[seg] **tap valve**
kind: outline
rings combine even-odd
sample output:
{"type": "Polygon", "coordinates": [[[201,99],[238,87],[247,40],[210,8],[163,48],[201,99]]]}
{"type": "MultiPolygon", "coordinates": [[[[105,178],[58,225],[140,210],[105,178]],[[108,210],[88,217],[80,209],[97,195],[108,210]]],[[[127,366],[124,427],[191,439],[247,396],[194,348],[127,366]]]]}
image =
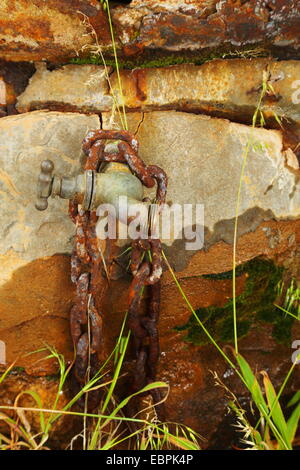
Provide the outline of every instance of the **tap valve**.
{"type": "Polygon", "coordinates": [[[53,175],[54,165],[51,160],[46,160],[41,163],[41,171],[38,178],[36,209],[42,211],[47,209],[49,196],[54,197],[58,197],[71,200],[81,205],[84,210],[94,210],[102,203],[108,203],[116,205],[119,196],[127,196],[129,203],[141,203],[143,196],[143,186],[139,179],[132,174],[126,165],[115,163],[109,163],[103,173],[99,173],[93,170],[87,170],[74,176],[65,176],[61,177],[53,175]]]}
{"type": "Polygon", "coordinates": [[[47,209],[48,205],[48,198],[51,194],[53,181],[54,178],[52,174],[54,169],[54,163],[50,160],[44,160],[41,164],[41,171],[38,178],[37,199],[35,206],[38,210],[42,211],[47,209]]]}

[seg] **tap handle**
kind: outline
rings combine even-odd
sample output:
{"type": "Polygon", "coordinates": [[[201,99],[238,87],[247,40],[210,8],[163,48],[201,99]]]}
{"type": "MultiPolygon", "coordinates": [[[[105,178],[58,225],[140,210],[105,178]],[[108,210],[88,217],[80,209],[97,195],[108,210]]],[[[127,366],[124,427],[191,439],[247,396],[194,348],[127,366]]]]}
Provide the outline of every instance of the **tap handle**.
{"type": "Polygon", "coordinates": [[[52,187],[53,181],[54,175],[53,177],[54,163],[50,160],[45,160],[41,162],[41,171],[38,178],[37,193],[37,200],[35,204],[36,209],[40,211],[46,210],[48,206],[48,198],[51,194],[52,187]]]}

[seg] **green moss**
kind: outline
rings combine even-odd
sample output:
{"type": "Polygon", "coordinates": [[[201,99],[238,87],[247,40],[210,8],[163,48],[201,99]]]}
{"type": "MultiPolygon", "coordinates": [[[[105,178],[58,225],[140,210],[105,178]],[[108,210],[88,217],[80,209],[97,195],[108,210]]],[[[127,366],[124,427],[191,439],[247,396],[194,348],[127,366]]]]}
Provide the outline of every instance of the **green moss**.
{"type": "MultiPolygon", "coordinates": [[[[165,55],[157,55],[156,57],[144,55],[136,55],[131,60],[123,57],[118,57],[118,64],[120,69],[150,68],[166,67],[168,66],[186,64],[202,65],[206,62],[216,59],[233,58],[240,58],[263,57],[267,54],[265,50],[259,47],[255,49],[251,49],[247,48],[233,51],[228,50],[208,51],[203,51],[197,55],[192,54],[182,55],[175,54],[165,55]]],[[[88,56],[72,58],[69,63],[78,64],[87,64],[104,65],[101,56],[97,54],[92,54],[88,56]]],[[[111,51],[108,47],[105,52],[105,62],[107,66],[115,67],[115,60],[111,51]]]]}
{"type": "MultiPolygon", "coordinates": [[[[202,276],[203,278],[208,279],[221,280],[228,279],[232,279],[233,275],[233,271],[232,270],[221,273],[211,274],[206,274],[202,276]]],[[[238,277],[242,275],[245,270],[245,265],[241,265],[237,267],[236,268],[236,277],[238,277]]]]}
{"type": "MultiPolygon", "coordinates": [[[[199,66],[199,59],[193,58],[189,58],[182,56],[177,56],[173,56],[160,57],[153,59],[140,59],[136,58],[135,60],[119,59],[118,60],[119,69],[133,69],[137,67],[142,68],[152,68],[163,67],[187,63],[193,63],[199,66]]],[[[77,57],[70,60],[70,63],[77,64],[81,65],[86,64],[103,65],[103,60],[102,62],[101,56],[95,55],[91,55],[86,57],[77,57]]],[[[105,62],[107,66],[115,67],[115,60],[112,58],[105,58],[105,62]]]]}
{"type": "MultiPolygon", "coordinates": [[[[170,56],[162,57],[158,57],[153,59],[149,59],[142,62],[139,66],[139,67],[144,68],[154,68],[165,67],[173,65],[179,65],[187,63],[192,63],[196,65],[197,63],[197,58],[190,58],[183,56],[172,55],[170,56]]],[[[133,68],[135,67],[131,67],[129,68],[133,68]]]]}
{"type": "MultiPolygon", "coordinates": [[[[220,332],[220,340],[224,342],[231,342],[233,339],[233,333],[232,318],[230,317],[226,317],[228,318],[225,318],[221,325],[220,332]]],[[[242,337],[246,335],[251,325],[251,319],[247,320],[237,321],[237,327],[238,337],[242,337]]]]}
{"type": "MultiPolygon", "coordinates": [[[[88,64],[99,65],[103,65],[103,60],[102,62],[101,56],[95,55],[91,55],[83,57],[78,57],[70,59],[69,63],[73,64],[82,65],[88,64]]],[[[109,65],[108,62],[107,65],[109,65]]]]}
{"type": "MultiPolygon", "coordinates": [[[[239,338],[246,336],[252,324],[262,327],[266,323],[273,324],[272,334],[278,343],[289,343],[291,335],[291,327],[294,320],[290,317],[281,316],[274,304],[277,295],[276,287],[282,278],[283,272],[283,268],[277,266],[272,262],[257,258],[246,263],[237,269],[237,276],[245,273],[247,277],[244,290],[236,299],[237,309],[237,330],[239,338]]],[[[233,342],[233,302],[231,298],[223,307],[211,306],[207,308],[203,308],[196,311],[199,318],[217,342],[233,342]]],[[[194,316],[191,316],[188,322],[184,326],[175,328],[178,331],[188,331],[185,340],[194,344],[199,345],[207,344],[209,342],[205,334],[197,322],[194,316]]],[[[232,270],[218,275],[203,276],[215,279],[232,279],[232,270]]]]}
{"type": "Polygon", "coordinates": [[[46,381],[50,382],[53,381],[58,381],[59,379],[59,374],[52,374],[54,375],[49,375],[45,376],[46,381]]]}
{"type": "Polygon", "coordinates": [[[274,321],[274,308],[269,306],[265,308],[263,308],[258,312],[257,313],[257,319],[263,322],[269,323],[273,323],[274,321]]]}
{"type": "Polygon", "coordinates": [[[281,316],[277,321],[274,326],[273,331],[273,336],[279,344],[280,343],[286,344],[290,343],[291,337],[291,328],[294,321],[292,317],[288,316],[284,317],[281,316]]]}
{"type": "Polygon", "coordinates": [[[25,368],[24,367],[17,366],[13,367],[9,372],[8,375],[13,375],[22,374],[25,370],[25,368]]]}

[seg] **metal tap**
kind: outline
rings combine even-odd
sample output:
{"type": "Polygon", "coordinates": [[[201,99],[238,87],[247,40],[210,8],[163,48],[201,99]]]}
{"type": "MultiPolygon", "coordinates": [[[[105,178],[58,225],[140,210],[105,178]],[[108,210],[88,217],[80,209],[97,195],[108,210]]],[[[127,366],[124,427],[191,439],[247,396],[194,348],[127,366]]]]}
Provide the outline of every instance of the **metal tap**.
{"type": "Polygon", "coordinates": [[[90,170],[88,170],[72,177],[66,176],[61,177],[53,174],[54,168],[54,163],[50,160],[44,160],[41,164],[41,171],[38,178],[37,200],[35,206],[40,211],[47,209],[49,196],[72,200],[81,205],[84,210],[96,210],[99,205],[105,203],[111,204],[116,208],[117,216],[120,209],[119,202],[120,196],[127,196],[127,205],[139,205],[142,212],[149,203],[142,202],[143,196],[143,186],[140,180],[130,172],[129,168],[125,165],[120,163],[108,163],[104,171],[100,173],[90,170]]]}

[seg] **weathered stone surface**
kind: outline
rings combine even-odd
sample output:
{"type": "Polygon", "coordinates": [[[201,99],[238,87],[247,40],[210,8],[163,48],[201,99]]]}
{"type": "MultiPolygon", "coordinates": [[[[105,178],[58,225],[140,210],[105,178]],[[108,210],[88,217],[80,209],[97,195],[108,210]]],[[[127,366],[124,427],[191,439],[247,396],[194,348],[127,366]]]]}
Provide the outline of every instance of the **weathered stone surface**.
{"type": "MultiPolygon", "coordinates": [[[[41,257],[50,256],[57,253],[69,252],[72,244],[73,225],[67,216],[67,201],[57,200],[51,200],[47,212],[37,212],[34,207],[40,163],[44,159],[49,158],[54,161],[56,173],[71,175],[77,173],[80,167],[81,145],[83,139],[89,129],[99,127],[99,117],[94,115],[90,116],[74,113],[36,112],[20,115],[2,118],[0,122],[1,134],[1,164],[0,183],[1,187],[0,206],[2,220],[0,253],[2,257],[12,249],[19,258],[27,262],[41,257]]],[[[9,274],[2,271],[2,279],[9,279],[9,274]]]]}
{"type": "Polygon", "coordinates": [[[34,207],[40,162],[46,158],[53,159],[58,173],[69,175],[79,172],[81,152],[81,142],[89,129],[99,127],[99,117],[94,115],[88,116],[73,113],[35,112],[21,115],[2,118],[0,122],[1,144],[0,198],[1,228],[1,238],[0,257],[1,261],[0,292],[0,339],[6,343],[7,363],[18,360],[18,365],[27,367],[27,372],[46,374],[55,371],[54,361],[40,362],[41,355],[23,356],[48,344],[64,352],[66,357],[72,357],[68,318],[73,292],[73,287],[69,279],[69,257],[61,254],[71,252],[74,227],[68,216],[68,201],[50,200],[48,211],[40,213],[34,207]]]}
{"type": "Polygon", "coordinates": [[[158,12],[163,10],[170,11],[178,10],[184,12],[190,13],[191,14],[198,10],[202,10],[203,14],[214,11],[216,3],[219,1],[217,0],[169,0],[165,1],[153,0],[132,0],[130,3],[130,8],[140,8],[145,7],[158,12]]]}
{"type": "MultiPolygon", "coordinates": [[[[161,349],[162,353],[159,366],[158,378],[167,382],[171,388],[165,407],[167,420],[187,425],[200,433],[205,439],[201,447],[210,447],[216,444],[216,439],[220,439],[217,444],[219,448],[227,448],[232,444],[233,428],[228,425],[226,433],[222,432],[221,437],[218,430],[228,415],[228,396],[223,388],[216,386],[213,375],[213,371],[241,401],[247,410],[250,405],[250,399],[245,389],[230,367],[225,364],[219,354],[212,346],[196,347],[185,343],[181,334],[173,331],[172,334],[161,334],[161,349]]],[[[278,345],[271,339],[270,328],[266,325],[263,329],[254,325],[250,335],[240,342],[240,351],[250,363],[253,369],[259,371],[266,369],[277,391],[281,387],[282,381],[291,365],[290,348],[278,345]]],[[[1,383],[0,398],[1,405],[12,406],[16,398],[22,391],[29,390],[36,393],[40,396],[43,406],[48,409],[52,409],[57,391],[58,381],[56,377],[36,378],[16,370],[1,383]]],[[[63,416],[51,430],[51,437],[55,438],[59,447],[64,447],[74,435],[74,421],[68,416],[63,416]]],[[[120,327],[124,315],[115,311],[116,305],[115,301],[111,297],[110,308],[110,316],[113,322],[112,328],[108,330],[110,338],[114,338],[115,324],[120,327]]],[[[296,367],[285,391],[289,394],[298,391],[300,380],[299,369],[296,367]]],[[[26,412],[26,416],[31,426],[32,432],[40,432],[39,414],[34,411],[26,412]]],[[[27,395],[23,395],[18,403],[22,406],[29,407],[36,407],[36,403],[27,395]]],[[[60,397],[58,408],[59,410],[71,399],[67,389],[60,397]]],[[[1,431],[7,430],[2,420],[1,431]]],[[[237,422],[231,414],[232,424],[237,422]]],[[[236,444],[241,436],[236,435],[236,444]]],[[[79,433],[81,424],[79,421],[79,433]]]]}
{"type": "MultiPolygon", "coordinates": [[[[188,64],[168,67],[141,69],[130,71],[123,70],[121,73],[124,102],[128,109],[140,109],[144,111],[154,109],[171,109],[204,112],[213,115],[228,117],[233,120],[243,121],[250,121],[258,104],[263,82],[266,81],[274,90],[274,94],[270,94],[270,88],[264,97],[261,108],[266,118],[272,117],[275,112],[278,117],[285,117],[290,120],[299,121],[300,117],[299,105],[296,94],[300,87],[297,81],[300,74],[300,61],[274,61],[267,59],[231,59],[229,60],[214,60],[198,66],[188,64]]],[[[114,73],[111,78],[111,83],[115,94],[119,96],[117,78],[114,73]]]]}
{"type": "MultiPolygon", "coordinates": [[[[73,349],[69,329],[69,314],[75,294],[74,287],[70,279],[70,257],[65,255],[55,255],[50,257],[33,261],[18,269],[17,265],[13,265],[14,271],[10,279],[0,287],[0,340],[4,341],[6,350],[6,363],[11,365],[15,360],[18,367],[25,367],[28,374],[35,375],[48,375],[57,371],[57,365],[54,360],[42,359],[49,355],[49,350],[33,354],[28,354],[49,346],[64,354],[65,360],[73,360],[73,349]]],[[[11,257],[11,264],[15,259],[11,257]]]]}
{"type": "MultiPolygon", "coordinates": [[[[299,54],[300,8],[296,0],[270,0],[263,2],[259,0],[249,0],[244,2],[207,0],[171,0],[166,2],[150,0],[136,0],[127,5],[111,5],[111,13],[116,33],[116,43],[123,61],[130,60],[132,65],[148,60],[153,60],[153,51],[157,57],[161,55],[172,56],[175,63],[178,55],[186,61],[187,57],[194,56],[198,60],[202,60],[213,54],[221,56],[226,51],[236,55],[236,50],[250,50],[249,54],[258,54],[254,50],[258,47],[258,52],[266,54],[270,51],[284,58],[288,57],[297,58],[299,54]]],[[[99,44],[103,51],[110,49],[107,53],[111,59],[111,41],[108,22],[100,3],[95,0],[50,0],[46,3],[41,0],[3,0],[0,7],[0,37],[1,41],[0,57],[10,60],[47,60],[58,62],[69,57],[95,51],[99,44]]]]}
{"type": "Polygon", "coordinates": [[[93,0],[49,0],[45,2],[41,0],[2,0],[0,6],[0,57],[11,61],[34,60],[48,60],[56,62],[68,57],[76,56],[83,46],[96,43],[94,38],[91,27],[97,26],[101,32],[102,45],[106,43],[109,37],[107,23],[99,1],[93,0]]]}
{"type": "MultiPolygon", "coordinates": [[[[239,238],[237,244],[237,253],[236,260],[239,265],[257,256],[262,256],[273,259],[283,264],[287,259],[286,267],[291,268],[293,256],[300,242],[300,223],[299,219],[295,221],[284,222],[271,220],[260,225],[253,231],[246,233],[239,238]]],[[[172,266],[178,270],[176,274],[178,278],[185,278],[210,273],[226,272],[232,269],[233,246],[223,241],[216,243],[207,250],[202,250],[197,252],[190,258],[184,250],[180,251],[180,255],[173,253],[173,250],[166,248],[169,260],[172,262],[172,266]]],[[[164,283],[168,284],[173,282],[170,274],[167,271],[164,276],[164,283]]],[[[299,275],[296,270],[295,279],[299,275]]]]}
{"type": "MultiPolygon", "coordinates": [[[[20,372],[20,370],[13,370],[1,384],[0,395],[0,402],[2,406],[12,406],[15,404],[19,406],[33,408],[39,408],[36,402],[29,393],[39,396],[43,409],[53,409],[56,399],[58,391],[58,377],[36,378],[27,376],[25,372],[20,372]]],[[[68,439],[69,439],[70,431],[74,431],[74,418],[64,415],[50,427],[50,439],[54,439],[54,442],[60,442],[60,447],[64,443],[69,444],[68,439]]],[[[40,413],[33,411],[26,411],[23,415],[27,421],[27,431],[32,433],[32,435],[39,434],[43,431],[41,427],[40,413]]],[[[57,409],[61,409],[70,401],[66,387],[59,395],[57,405],[57,409]]],[[[0,431],[10,435],[10,430],[3,419],[0,422],[0,431]]],[[[1,410],[1,415],[5,415],[16,419],[17,415],[11,410],[1,410]]],[[[44,413],[45,423],[50,418],[50,414],[44,413]]],[[[0,375],[3,371],[4,370],[0,370],[0,375]]],[[[40,442],[37,436],[37,442],[40,442]]],[[[48,443],[44,445],[47,447],[48,443]]]]}
{"type": "Polygon", "coordinates": [[[178,0],[176,10],[173,2],[167,2],[163,7],[161,2],[150,1],[133,2],[126,7],[116,7],[112,12],[114,23],[119,32],[119,38],[123,45],[123,52],[128,56],[143,53],[159,52],[168,53],[190,53],[204,56],[213,51],[236,50],[247,46],[254,49],[257,44],[266,50],[270,50],[280,53],[285,49],[285,53],[298,54],[299,46],[299,34],[300,26],[298,2],[285,0],[270,0],[262,2],[261,0],[238,2],[227,0],[220,2],[209,2],[208,16],[202,2],[193,2],[191,10],[183,6],[183,2],[178,0]],[[168,3],[171,8],[166,8],[168,3]]]}
{"type": "MultiPolygon", "coordinates": [[[[53,361],[45,360],[46,352],[24,356],[47,344],[53,346],[69,360],[73,359],[73,351],[69,330],[69,312],[75,292],[70,280],[70,258],[62,253],[70,253],[74,228],[68,218],[66,201],[51,200],[47,211],[40,214],[33,207],[39,162],[46,157],[55,159],[57,173],[78,172],[81,153],[81,141],[88,129],[99,127],[99,116],[86,116],[73,113],[35,112],[1,119],[0,128],[4,137],[1,150],[1,213],[4,223],[2,228],[0,304],[0,340],[5,342],[8,363],[16,360],[15,366],[25,367],[25,373],[15,372],[1,388],[0,402],[10,405],[21,390],[30,389],[40,394],[44,407],[51,407],[56,391],[57,381],[32,377],[53,374],[57,369],[53,361]]],[[[174,202],[204,202],[209,207],[208,222],[212,225],[211,246],[206,250],[189,255],[179,243],[165,249],[171,264],[175,267],[183,289],[195,309],[211,306],[223,307],[232,295],[232,279],[204,279],[200,275],[227,271],[232,268],[232,245],[232,225],[226,223],[225,219],[234,217],[237,178],[243,153],[251,128],[219,119],[193,115],[187,113],[163,111],[144,114],[134,113],[128,114],[128,122],[139,138],[141,155],[147,162],[160,164],[167,169],[170,179],[170,190],[168,199],[174,202]],[[214,212],[220,219],[214,221],[214,212]]],[[[196,346],[185,342],[186,331],[174,330],[187,323],[191,315],[170,275],[165,273],[163,279],[161,313],[159,326],[161,350],[158,378],[169,383],[171,392],[166,404],[167,420],[188,424],[209,440],[204,446],[214,443],[214,435],[223,422],[228,399],[223,389],[215,386],[213,377],[207,370],[215,371],[231,390],[247,404],[249,399],[241,385],[212,346],[196,346]]],[[[246,202],[253,201],[282,212],[283,218],[293,216],[291,204],[287,204],[283,190],[276,188],[276,176],[283,182],[298,170],[285,168],[280,132],[255,129],[255,139],[268,146],[258,145],[249,154],[249,167],[243,187],[246,191],[242,198],[242,211],[247,210],[246,202]],[[270,181],[275,186],[266,192],[275,194],[266,200],[265,189],[270,188],[270,181]],[[254,181],[250,177],[259,172],[254,181]]],[[[295,252],[300,242],[300,220],[262,221],[273,217],[263,205],[262,217],[257,208],[249,218],[240,215],[239,222],[241,228],[237,251],[237,262],[241,263],[260,255],[275,259],[291,269],[291,264],[298,268],[295,252]]],[[[270,325],[254,323],[248,335],[240,340],[240,352],[246,356],[254,370],[266,369],[278,390],[290,365],[291,347],[276,344],[270,325]]],[[[103,326],[104,348],[107,355],[113,348],[128,306],[127,300],[129,280],[112,281],[103,304],[104,319],[103,326]]],[[[72,421],[68,419],[58,422],[55,431],[63,442],[60,431],[72,428],[72,421]]],[[[297,369],[286,391],[290,393],[299,389],[299,372],[297,369]]],[[[246,273],[237,278],[236,291],[237,297],[244,291],[247,277],[246,273]]],[[[38,415],[31,413],[29,419],[33,430],[39,431],[38,415]]],[[[132,368],[134,363],[129,353],[124,370],[132,368]]],[[[111,115],[105,112],[102,119],[107,127],[111,115]]],[[[299,331],[295,330],[292,337],[297,339],[299,331]]],[[[68,397],[63,394],[60,407],[68,397]]],[[[299,271],[295,271],[294,276],[299,278],[299,271]]]]}
{"type": "MultiPolygon", "coordinates": [[[[247,155],[246,165],[239,207],[239,235],[254,230],[262,221],[274,218],[283,219],[291,219],[299,217],[300,203],[299,185],[295,171],[285,167],[285,155],[282,151],[282,137],[280,132],[250,127],[204,116],[170,111],[140,114],[135,112],[128,115],[128,122],[131,129],[135,131],[140,143],[140,155],[147,164],[154,163],[166,169],[169,177],[168,202],[183,204],[204,204],[204,225],[207,230],[205,239],[206,247],[221,240],[232,243],[237,194],[244,156],[247,155]]],[[[109,114],[103,113],[103,125],[106,129],[111,126],[109,114]]],[[[177,240],[174,245],[177,251],[185,246],[185,241],[177,240]]],[[[170,245],[170,240],[165,240],[166,245],[170,245]]],[[[177,238],[173,235],[171,243],[177,238]]]]}
{"type": "Polygon", "coordinates": [[[157,68],[137,69],[131,71],[121,70],[121,77],[123,96],[120,96],[117,74],[113,72],[109,77],[109,83],[105,78],[104,67],[92,65],[70,65],[51,71],[41,64],[38,65],[38,70],[31,79],[29,85],[19,98],[17,108],[20,112],[44,108],[56,110],[78,110],[82,112],[102,112],[111,109],[115,98],[120,106],[124,102],[127,111],[137,110],[141,111],[164,110],[188,111],[205,113],[212,116],[225,117],[239,122],[250,123],[259,101],[262,90],[262,85],[267,83],[268,89],[263,98],[260,108],[269,125],[279,127],[276,119],[282,119],[286,134],[285,145],[299,151],[300,95],[300,87],[299,83],[300,69],[300,61],[277,61],[266,59],[233,59],[229,60],[214,60],[206,63],[201,66],[185,65],[157,68]],[[108,90],[111,83],[112,91],[108,90]]]}
{"type": "MultiPolygon", "coordinates": [[[[248,407],[250,402],[246,390],[231,368],[225,363],[217,350],[211,345],[198,346],[185,342],[186,332],[176,331],[175,327],[187,322],[191,313],[174,283],[166,285],[164,276],[162,295],[161,313],[159,324],[161,355],[159,365],[158,378],[167,382],[170,386],[170,392],[166,405],[167,420],[188,424],[207,439],[203,446],[212,445],[214,441],[214,435],[227,415],[228,396],[223,388],[215,386],[213,372],[217,373],[219,377],[242,402],[244,407],[248,407]]],[[[272,325],[254,321],[247,336],[239,340],[239,352],[247,358],[254,371],[267,370],[277,391],[279,389],[285,376],[291,365],[291,345],[279,345],[272,336],[272,325]]],[[[191,272],[180,280],[180,284],[195,310],[200,308],[198,317],[202,318],[203,310],[207,305],[223,306],[232,296],[232,279],[215,280],[192,276],[191,272]]],[[[104,305],[104,311],[110,312],[109,321],[104,321],[104,336],[108,350],[113,348],[121,326],[127,306],[128,282],[113,282],[104,305]]],[[[299,389],[300,369],[296,368],[289,384],[288,395],[299,389]]],[[[219,447],[224,448],[230,445],[231,433],[219,435],[219,447]]],[[[247,275],[237,277],[237,295],[243,292],[247,275]]],[[[299,326],[296,321],[292,335],[294,339],[299,337],[299,326]]],[[[298,266],[298,270],[295,274],[299,277],[299,262],[293,253],[290,262],[298,266]]],[[[219,246],[220,251],[212,253],[221,263],[223,254],[219,246]]],[[[205,325],[213,335],[212,326],[208,320],[205,325]]],[[[202,270],[209,269],[205,264],[206,258],[202,258],[202,270]]],[[[226,347],[226,353],[230,354],[230,349],[226,347]]],[[[194,325],[195,329],[200,328],[194,325]]]]}
{"type": "MultiPolygon", "coordinates": [[[[18,104],[17,108],[20,113],[43,108],[67,111],[96,112],[103,111],[111,109],[113,102],[112,96],[109,95],[109,87],[104,67],[92,65],[67,65],[61,68],[52,71],[48,70],[45,64],[41,63],[37,65],[37,71],[30,81],[29,85],[25,91],[18,99],[18,104]]],[[[110,74],[110,67],[106,70],[110,74]]]]}
{"type": "MultiPolygon", "coordinates": [[[[243,409],[250,409],[250,398],[243,384],[221,358],[219,352],[210,346],[200,348],[188,346],[178,337],[161,338],[163,355],[160,361],[159,378],[168,382],[170,386],[170,391],[166,406],[168,421],[183,422],[197,430],[206,440],[203,444],[203,448],[213,446],[215,438],[219,440],[216,448],[227,449],[232,443],[232,434],[231,427],[229,423],[225,432],[220,433],[219,429],[228,415],[228,397],[225,390],[215,384],[213,373],[217,374],[219,378],[239,399],[243,404],[243,409]]],[[[291,365],[290,348],[278,346],[270,337],[270,329],[267,325],[263,329],[254,326],[246,340],[239,341],[239,351],[249,362],[254,371],[267,370],[275,387],[278,391],[291,365]]],[[[290,383],[288,393],[292,394],[299,389],[300,377],[298,368],[290,383]]],[[[236,424],[236,417],[231,413],[231,424],[236,424]]],[[[238,434],[235,441],[238,445],[238,440],[241,436],[238,434]]]]}
{"type": "MultiPolygon", "coordinates": [[[[18,365],[24,366],[29,374],[46,374],[56,369],[53,364],[37,360],[40,356],[23,356],[28,352],[38,349],[45,343],[56,346],[68,358],[72,358],[72,350],[68,329],[68,316],[74,290],[69,280],[69,257],[61,255],[71,251],[74,228],[67,215],[67,201],[50,200],[48,211],[38,213],[33,206],[40,161],[45,158],[54,159],[57,174],[73,174],[78,171],[81,152],[81,142],[88,129],[99,127],[99,116],[85,116],[74,113],[34,112],[1,119],[1,197],[0,204],[2,220],[0,315],[0,339],[6,342],[8,363],[18,357],[18,365]]],[[[230,297],[230,283],[218,288],[210,281],[198,284],[194,279],[202,275],[230,270],[232,265],[232,246],[225,242],[232,242],[232,222],[225,221],[234,217],[235,199],[243,149],[250,131],[247,126],[235,125],[223,120],[172,112],[155,112],[144,115],[133,113],[128,115],[129,124],[137,133],[141,146],[141,156],[148,162],[161,164],[168,171],[170,180],[169,202],[203,202],[208,209],[205,222],[212,232],[206,234],[208,251],[188,252],[181,240],[166,248],[169,259],[178,272],[179,278],[192,278],[184,281],[188,293],[192,293],[194,307],[207,306],[210,302],[223,303],[230,297]]],[[[259,171],[255,198],[252,193],[251,179],[245,182],[246,193],[242,198],[241,214],[257,204],[261,204],[261,210],[255,209],[249,217],[239,216],[240,235],[237,252],[237,262],[241,263],[259,255],[287,257],[299,243],[299,221],[261,222],[274,216],[267,212],[270,208],[283,218],[296,216],[297,206],[293,206],[293,197],[287,201],[283,191],[276,190],[276,178],[279,174],[279,181],[289,183],[288,192],[292,187],[294,173],[284,167],[280,133],[256,129],[255,136],[270,147],[249,154],[250,175],[259,171]],[[274,187],[263,194],[273,181],[274,187]]],[[[177,294],[170,275],[166,273],[163,282],[163,299],[162,329],[173,328],[174,300],[177,294]]],[[[176,321],[185,323],[188,309],[184,306],[178,309],[176,321]]],[[[103,113],[104,125],[108,126],[110,115],[103,113]]],[[[116,305],[121,305],[121,299],[115,299],[116,305]]]]}

